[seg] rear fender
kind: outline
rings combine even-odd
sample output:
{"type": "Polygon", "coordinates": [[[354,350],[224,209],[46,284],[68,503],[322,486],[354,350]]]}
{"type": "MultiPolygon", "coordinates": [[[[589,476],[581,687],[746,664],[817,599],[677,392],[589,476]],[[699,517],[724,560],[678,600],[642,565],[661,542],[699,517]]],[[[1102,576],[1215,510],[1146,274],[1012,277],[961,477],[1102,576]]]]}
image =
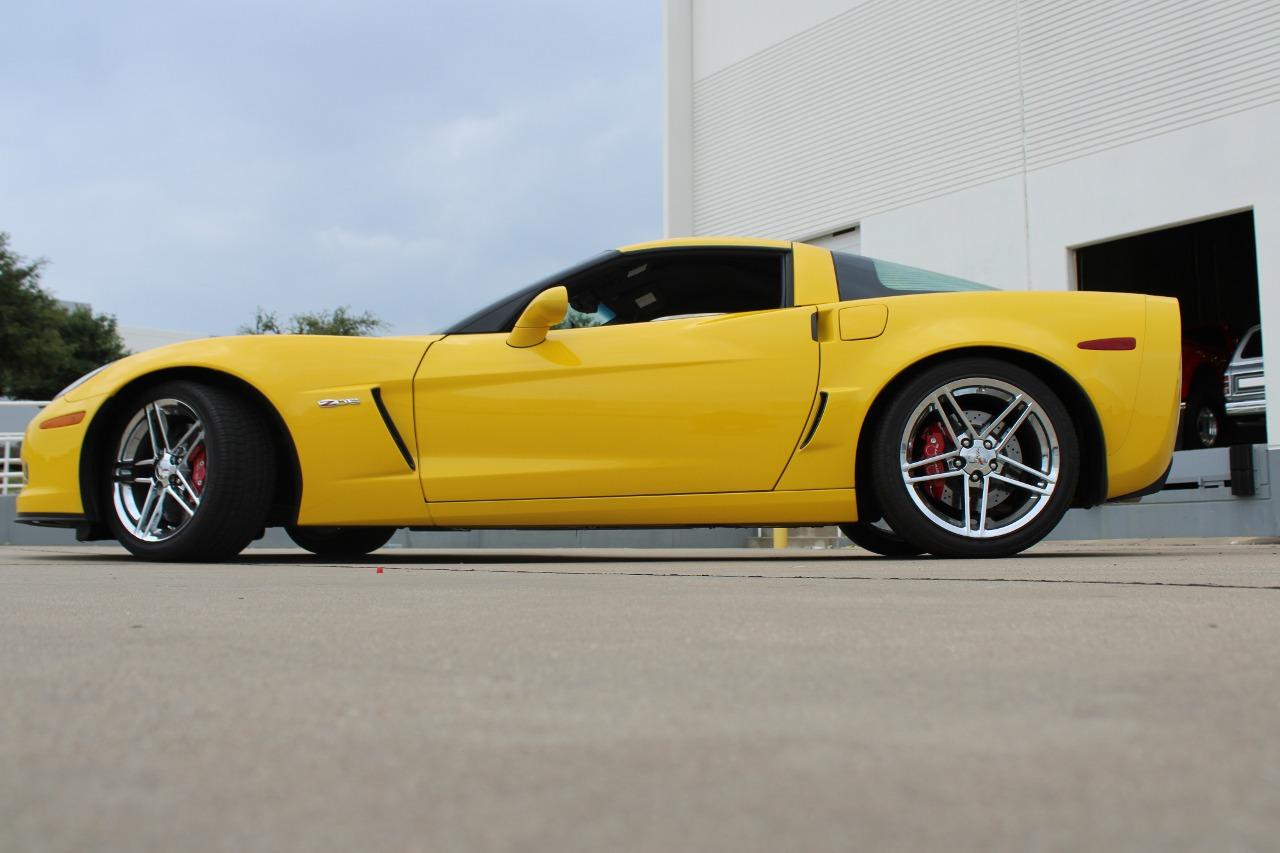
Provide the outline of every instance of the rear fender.
{"type": "MultiPolygon", "coordinates": [[[[1010,359],[1027,365],[1059,389],[1070,407],[1073,388],[1079,390],[1074,403],[1088,407],[1076,417],[1084,440],[1093,439],[1093,453],[1105,461],[1104,471],[1085,477],[1076,503],[1092,504],[1115,492],[1113,454],[1128,438],[1142,376],[1149,297],[1131,294],[983,292],[902,296],[858,305],[883,304],[889,316],[883,332],[875,337],[847,341],[840,338],[838,313],[851,303],[821,306],[819,324],[821,367],[819,390],[829,393],[823,422],[809,443],[795,453],[779,483],[778,489],[845,488],[857,485],[856,450],[886,397],[920,365],[973,352],[1008,353],[1010,359]],[[1087,350],[1077,347],[1082,340],[1132,336],[1137,342],[1134,350],[1087,350]]],[[[1164,352],[1167,334],[1154,343],[1164,352]]],[[[1144,415],[1145,428],[1155,424],[1144,415]]]]}

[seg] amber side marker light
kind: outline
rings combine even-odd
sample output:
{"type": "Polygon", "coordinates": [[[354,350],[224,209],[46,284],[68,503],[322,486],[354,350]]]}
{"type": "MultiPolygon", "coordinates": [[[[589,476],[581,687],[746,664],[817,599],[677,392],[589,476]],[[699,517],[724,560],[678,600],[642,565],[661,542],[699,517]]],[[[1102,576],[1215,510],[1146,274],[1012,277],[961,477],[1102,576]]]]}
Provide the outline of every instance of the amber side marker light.
{"type": "Polygon", "coordinates": [[[83,421],[86,413],[82,411],[72,413],[51,418],[40,423],[39,429],[50,429],[75,425],[83,421]]]}
{"type": "Polygon", "coordinates": [[[1136,339],[1132,337],[1117,337],[1082,341],[1077,344],[1078,348],[1084,350],[1096,350],[1115,351],[1132,350],[1136,349],[1136,339]]]}

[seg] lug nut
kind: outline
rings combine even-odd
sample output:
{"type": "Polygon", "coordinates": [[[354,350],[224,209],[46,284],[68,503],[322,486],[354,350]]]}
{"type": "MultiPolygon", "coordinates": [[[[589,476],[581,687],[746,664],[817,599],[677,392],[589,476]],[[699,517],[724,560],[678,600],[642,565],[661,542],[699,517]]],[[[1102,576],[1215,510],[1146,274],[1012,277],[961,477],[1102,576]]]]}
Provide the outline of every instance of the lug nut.
{"type": "Polygon", "coordinates": [[[994,449],[994,442],[990,440],[983,441],[985,449],[994,449]]]}
{"type": "Polygon", "coordinates": [[[998,466],[998,461],[994,459],[990,461],[990,467],[995,470],[998,466]]]}

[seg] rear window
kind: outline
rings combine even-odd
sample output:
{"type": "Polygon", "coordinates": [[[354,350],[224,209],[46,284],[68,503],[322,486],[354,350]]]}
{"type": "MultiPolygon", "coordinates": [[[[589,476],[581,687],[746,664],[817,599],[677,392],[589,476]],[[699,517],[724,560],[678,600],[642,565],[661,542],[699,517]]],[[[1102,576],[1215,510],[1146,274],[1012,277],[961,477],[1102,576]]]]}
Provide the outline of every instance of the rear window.
{"type": "Polygon", "coordinates": [[[956,277],[854,254],[841,252],[832,252],[840,298],[844,301],[899,295],[945,292],[981,291],[996,290],[991,287],[956,277]]]}

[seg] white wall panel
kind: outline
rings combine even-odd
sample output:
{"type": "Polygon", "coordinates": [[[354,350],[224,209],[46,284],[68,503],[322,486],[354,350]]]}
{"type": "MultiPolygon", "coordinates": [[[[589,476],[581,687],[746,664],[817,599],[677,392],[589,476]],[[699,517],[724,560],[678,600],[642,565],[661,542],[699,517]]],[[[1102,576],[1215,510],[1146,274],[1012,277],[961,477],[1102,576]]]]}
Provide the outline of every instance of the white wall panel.
{"type": "Polygon", "coordinates": [[[1026,289],[1027,257],[1024,231],[1025,215],[1022,176],[1012,176],[868,217],[862,224],[862,251],[869,256],[943,272],[1009,290],[1026,289]]]}
{"type": "Polygon", "coordinates": [[[693,79],[700,80],[735,63],[748,58],[786,38],[819,25],[867,0],[809,0],[781,3],[776,0],[693,0],[694,59],[693,79]]]}
{"type": "Polygon", "coordinates": [[[845,0],[841,13],[835,0],[807,0],[786,4],[752,0],[746,6],[721,0],[693,0],[692,194],[687,220],[693,232],[802,237],[833,230],[876,214],[1024,171],[1043,167],[1280,100],[1280,1],[1266,0],[982,0],[961,4],[935,0],[845,0]],[[785,34],[763,44],[770,26],[785,34]],[[821,18],[821,22],[798,33],[794,26],[821,18]]]}
{"type": "Polygon", "coordinates": [[[1280,99],[1280,4],[1274,0],[1072,0],[1023,0],[1021,7],[1022,54],[1028,162],[1030,170],[1235,113],[1280,99]]]}
{"type": "Polygon", "coordinates": [[[975,0],[966,4],[929,0],[905,5],[891,0],[872,0],[694,83],[693,126],[693,231],[700,233],[800,236],[836,230],[868,214],[1017,173],[1022,163],[1021,117],[1017,83],[1017,23],[1010,0],[975,0]]]}
{"type": "Polygon", "coordinates": [[[663,41],[666,120],[664,125],[663,164],[665,189],[663,204],[664,233],[669,234],[688,234],[692,232],[693,153],[692,122],[693,61],[694,49],[692,38],[692,0],[663,0],[663,41]]]}

